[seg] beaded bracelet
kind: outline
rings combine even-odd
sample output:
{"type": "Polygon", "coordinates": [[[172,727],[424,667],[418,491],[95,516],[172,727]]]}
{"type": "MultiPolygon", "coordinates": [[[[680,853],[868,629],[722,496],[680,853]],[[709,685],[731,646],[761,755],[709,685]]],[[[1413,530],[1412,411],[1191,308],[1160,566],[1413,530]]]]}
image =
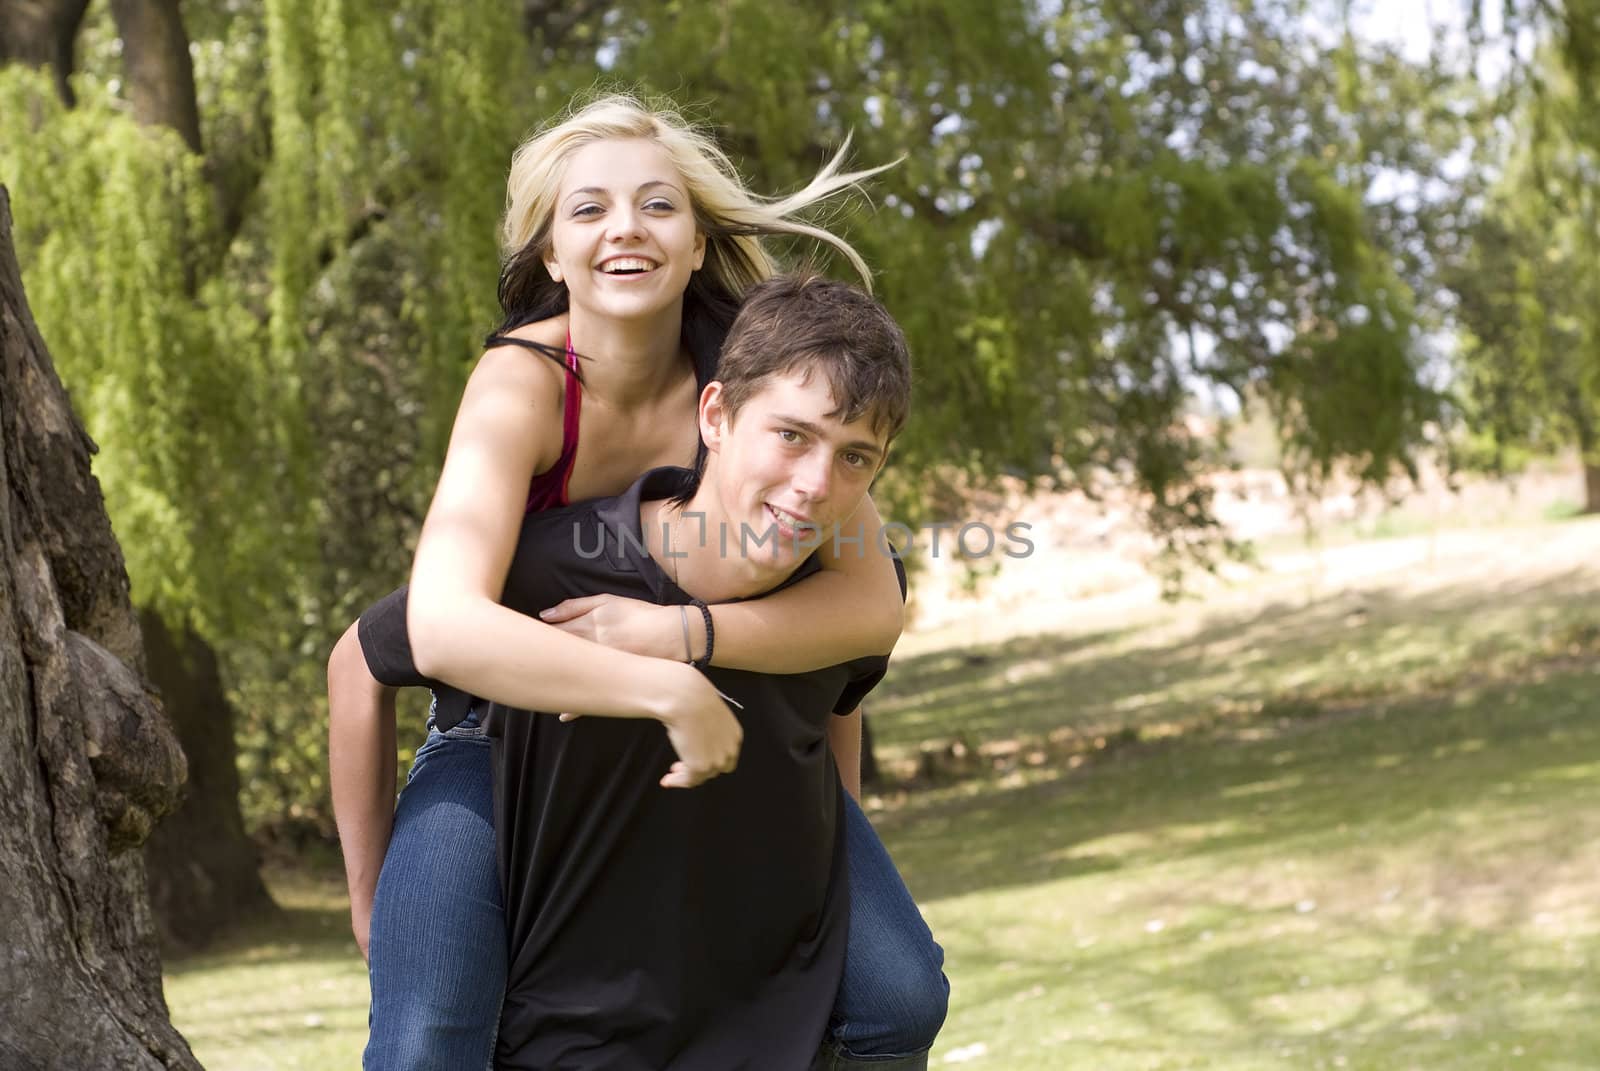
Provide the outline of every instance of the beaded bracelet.
{"type": "Polygon", "coordinates": [[[691,664],[697,668],[704,669],[710,665],[714,647],[714,629],[711,611],[703,600],[693,599],[692,604],[700,610],[704,620],[706,635],[706,646],[704,654],[701,658],[692,660],[691,664]]]}

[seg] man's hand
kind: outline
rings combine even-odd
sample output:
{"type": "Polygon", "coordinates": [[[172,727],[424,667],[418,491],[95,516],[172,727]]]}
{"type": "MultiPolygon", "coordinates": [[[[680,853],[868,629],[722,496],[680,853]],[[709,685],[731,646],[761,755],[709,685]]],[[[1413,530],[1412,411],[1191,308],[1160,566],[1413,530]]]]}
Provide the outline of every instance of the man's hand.
{"type": "Polygon", "coordinates": [[[360,907],[352,902],[351,911],[352,932],[364,961],[370,965],[369,945],[372,911],[370,903],[360,907]]]}
{"type": "Polygon", "coordinates": [[[541,620],[566,632],[617,650],[678,661],[688,661],[704,649],[704,627],[697,614],[693,616],[690,642],[696,649],[685,652],[683,615],[680,608],[606,594],[567,599],[539,614],[541,620]]]}

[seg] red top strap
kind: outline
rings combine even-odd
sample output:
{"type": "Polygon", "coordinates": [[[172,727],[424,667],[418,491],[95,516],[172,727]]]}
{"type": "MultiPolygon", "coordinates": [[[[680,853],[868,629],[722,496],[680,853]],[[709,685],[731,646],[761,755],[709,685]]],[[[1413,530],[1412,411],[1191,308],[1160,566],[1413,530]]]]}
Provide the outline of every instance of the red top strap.
{"type": "Polygon", "coordinates": [[[566,341],[566,370],[562,451],[554,465],[544,472],[535,475],[530,484],[526,512],[533,513],[569,504],[568,487],[577,449],[581,408],[581,382],[577,374],[578,361],[569,332],[566,341]]]}

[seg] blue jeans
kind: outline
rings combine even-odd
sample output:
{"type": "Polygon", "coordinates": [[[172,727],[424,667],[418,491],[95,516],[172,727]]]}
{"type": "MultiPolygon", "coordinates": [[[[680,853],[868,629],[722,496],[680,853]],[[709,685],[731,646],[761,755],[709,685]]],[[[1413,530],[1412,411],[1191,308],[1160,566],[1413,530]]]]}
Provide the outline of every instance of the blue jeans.
{"type": "Polygon", "coordinates": [[[824,1050],[816,1068],[827,1069],[869,1065],[879,1071],[927,1068],[927,1054],[946,1017],[949,984],[942,971],[943,955],[880,839],[855,800],[844,793],[844,818],[849,868],[850,919],[845,966],[824,1050]]]}
{"type": "Polygon", "coordinates": [[[465,1071],[491,1067],[506,974],[506,935],[496,858],[490,742],[474,715],[444,735],[435,730],[430,714],[427,739],[416,755],[396,808],[393,832],[375,893],[369,943],[370,1034],[362,1065],[369,1071],[465,1071]]]}
{"type": "MultiPolygon", "coordinates": [[[[375,897],[369,951],[372,994],[371,1033],[363,1064],[370,1071],[490,1067],[506,977],[505,931],[495,852],[490,746],[473,713],[459,726],[441,735],[430,723],[427,741],[418,752],[396,810],[394,829],[375,897]]],[[[815,1067],[830,1069],[869,1065],[878,1071],[926,1068],[928,1051],[944,1020],[949,987],[942,971],[943,956],[882,844],[858,806],[846,794],[844,814],[850,869],[851,916],[845,967],[827,1039],[815,1067]]]]}

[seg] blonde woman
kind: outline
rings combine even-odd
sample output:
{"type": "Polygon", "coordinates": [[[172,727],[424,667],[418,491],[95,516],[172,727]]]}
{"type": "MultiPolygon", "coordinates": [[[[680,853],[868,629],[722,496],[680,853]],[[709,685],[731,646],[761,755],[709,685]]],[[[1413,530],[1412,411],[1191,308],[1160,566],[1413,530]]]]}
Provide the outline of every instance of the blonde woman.
{"type": "MultiPolygon", "coordinates": [[[[607,603],[555,626],[507,610],[498,601],[525,513],[621,492],[642,472],[663,464],[693,465],[699,447],[695,406],[743,293],[776,270],[763,235],[808,236],[839,250],[866,279],[866,267],[849,244],[795,215],[873,173],[840,173],[838,156],[800,192],[776,202],[751,196],[716,145],[669,110],[608,96],[577,111],[519,148],[510,175],[500,298],[506,318],[468,381],[434,499],[418,541],[408,605],[409,657],[363,649],[360,626],[352,626],[330,657],[330,757],[357,937],[368,954],[373,991],[369,1067],[487,1067],[504,983],[504,917],[495,865],[489,749],[468,694],[524,709],[661,718],[679,758],[661,784],[683,790],[734,766],[739,725],[690,659],[769,673],[799,673],[890,650],[899,634],[898,583],[891,563],[875,553],[825,553],[822,572],[765,599],[716,606],[686,634],[677,610],[607,603]],[[392,816],[393,685],[443,681],[427,737],[392,816]]],[[[851,855],[852,936],[833,1029],[837,1059],[869,1058],[877,1067],[922,1067],[946,1006],[941,955],[858,807],[846,818],[851,855]]],[[[829,734],[842,776],[854,793],[858,780],[859,712],[829,734]]],[[[849,522],[872,547],[880,522],[869,500],[849,522]]]]}

